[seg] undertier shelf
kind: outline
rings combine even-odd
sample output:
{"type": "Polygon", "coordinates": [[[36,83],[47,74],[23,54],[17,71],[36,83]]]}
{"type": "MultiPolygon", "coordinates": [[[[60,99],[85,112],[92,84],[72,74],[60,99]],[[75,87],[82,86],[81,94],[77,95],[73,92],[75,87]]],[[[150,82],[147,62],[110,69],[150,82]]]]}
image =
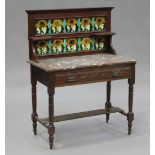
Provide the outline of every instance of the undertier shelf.
{"type": "MultiPolygon", "coordinates": [[[[82,112],[76,113],[68,114],[57,116],[54,117],[54,122],[58,122],[63,121],[74,119],[80,118],[93,116],[105,114],[111,113],[115,113],[118,112],[123,114],[126,115],[126,113],[124,112],[125,111],[117,107],[113,107],[111,108],[101,109],[89,111],[82,112]]],[[[36,120],[41,123],[41,124],[47,128],[48,128],[49,124],[49,119],[47,118],[40,118],[36,117],[36,120]]]]}

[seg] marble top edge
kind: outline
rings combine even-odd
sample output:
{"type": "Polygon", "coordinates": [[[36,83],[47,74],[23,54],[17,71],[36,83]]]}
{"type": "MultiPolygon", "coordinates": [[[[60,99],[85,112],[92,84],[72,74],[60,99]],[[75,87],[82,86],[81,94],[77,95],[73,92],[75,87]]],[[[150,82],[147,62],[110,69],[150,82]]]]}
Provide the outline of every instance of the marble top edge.
{"type": "Polygon", "coordinates": [[[114,55],[110,54],[96,54],[94,55],[89,55],[77,56],[67,57],[57,58],[47,59],[37,60],[38,62],[32,60],[26,61],[29,63],[39,68],[49,72],[50,71],[67,70],[72,69],[76,69],[89,67],[102,66],[106,65],[108,66],[116,64],[129,63],[136,63],[136,60],[130,59],[123,56],[114,55]]]}

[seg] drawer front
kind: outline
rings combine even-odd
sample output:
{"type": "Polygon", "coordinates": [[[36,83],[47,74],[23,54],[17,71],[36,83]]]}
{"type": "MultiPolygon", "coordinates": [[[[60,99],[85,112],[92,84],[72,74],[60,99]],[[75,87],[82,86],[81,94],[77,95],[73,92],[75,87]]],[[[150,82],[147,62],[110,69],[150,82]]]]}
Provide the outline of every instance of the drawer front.
{"type": "Polygon", "coordinates": [[[120,69],[115,69],[103,70],[99,70],[81,71],[75,71],[77,72],[72,71],[64,73],[58,74],[55,75],[55,82],[56,86],[70,85],[86,83],[95,82],[106,81],[129,78],[131,75],[131,69],[129,68],[122,68],[120,69]]]}

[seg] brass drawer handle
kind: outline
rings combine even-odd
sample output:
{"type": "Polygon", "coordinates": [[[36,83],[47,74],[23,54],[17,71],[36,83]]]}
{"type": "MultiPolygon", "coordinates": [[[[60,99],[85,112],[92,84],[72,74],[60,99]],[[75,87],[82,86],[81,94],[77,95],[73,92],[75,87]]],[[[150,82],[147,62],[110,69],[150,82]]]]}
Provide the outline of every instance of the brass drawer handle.
{"type": "Polygon", "coordinates": [[[77,77],[77,75],[75,74],[68,74],[67,79],[68,82],[72,82],[76,81],[77,77]]]}
{"type": "Polygon", "coordinates": [[[120,71],[112,71],[112,77],[117,77],[121,75],[120,71]]]}

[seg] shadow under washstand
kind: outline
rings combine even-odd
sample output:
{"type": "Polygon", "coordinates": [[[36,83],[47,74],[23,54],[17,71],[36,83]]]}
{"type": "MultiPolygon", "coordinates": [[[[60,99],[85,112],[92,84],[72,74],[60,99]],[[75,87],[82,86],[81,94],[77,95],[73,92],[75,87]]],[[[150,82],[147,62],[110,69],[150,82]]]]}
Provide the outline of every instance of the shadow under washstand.
{"type": "MultiPolygon", "coordinates": [[[[98,143],[105,143],[108,141],[112,141],[117,139],[124,138],[127,136],[127,125],[125,128],[125,124],[122,124],[125,122],[119,121],[117,122],[119,123],[114,122],[114,120],[109,122],[108,125],[105,121],[105,118],[102,116],[98,116],[96,117],[86,118],[73,120],[65,121],[66,122],[55,123],[56,131],[55,135],[54,136],[54,145],[53,149],[58,149],[71,148],[84,146],[91,145],[98,143]]],[[[38,136],[40,136],[47,144],[48,146],[48,133],[46,129],[43,129],[40,133],[38,127],[38,136]]]]}

